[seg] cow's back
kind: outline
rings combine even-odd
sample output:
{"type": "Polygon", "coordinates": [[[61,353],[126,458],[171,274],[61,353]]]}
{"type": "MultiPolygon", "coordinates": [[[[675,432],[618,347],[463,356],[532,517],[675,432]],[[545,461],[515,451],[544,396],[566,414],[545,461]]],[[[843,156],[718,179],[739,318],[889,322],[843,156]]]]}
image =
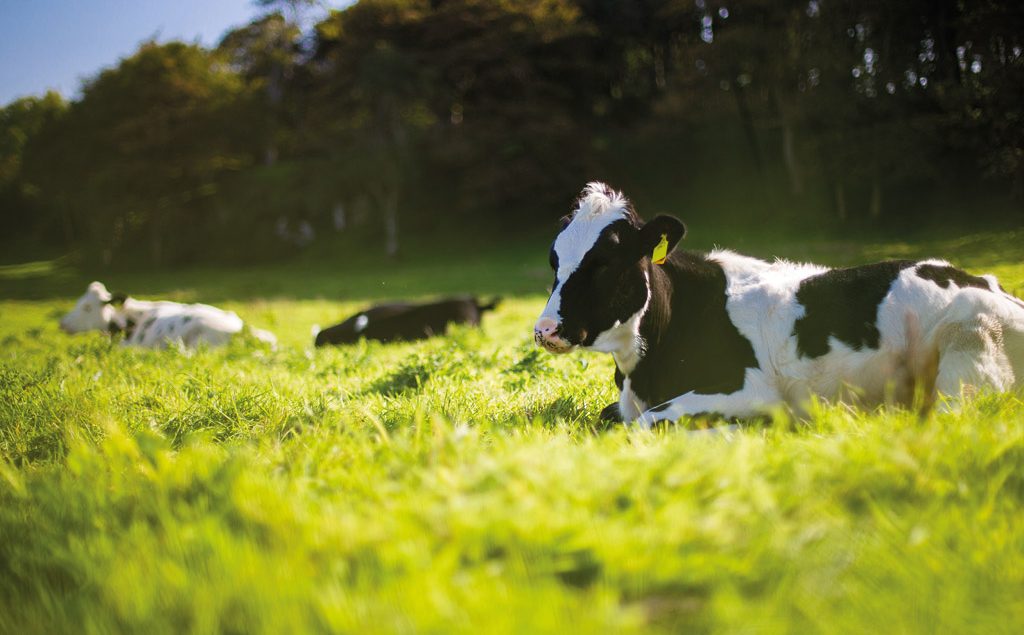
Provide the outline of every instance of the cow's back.
{"type": "Polygon", "coordinates": [[[165,301],[152,303],[148,309],[136,315],[134,319],[135,324],[126,344],[152,348],[164,348],[171,342],[179,342],[186,347],[191,348],[203,344],[210,346],[220,346],[226,344],[232,336],[240,332],[244,325],[237,314],[204,304],[183,304],[165,301]]]}
{"type": "Polygon", "coordinates": [[[943,330],[955,333],[950,324],[973,324],[981,313],[1024,322],[1024,303],[1001,290],[992,277],[971,276],[942,261],[891,261],[841,269],[826,269],[783,262],[757,267],[725,258],[723,267],[729,279],[728,310],[739,331],[751,340],[761,371],[789,404],[801,404],[812,395],[845,398],[875,403],[888,399],[915,370],[915,358],[937,351],[943,330]]]}

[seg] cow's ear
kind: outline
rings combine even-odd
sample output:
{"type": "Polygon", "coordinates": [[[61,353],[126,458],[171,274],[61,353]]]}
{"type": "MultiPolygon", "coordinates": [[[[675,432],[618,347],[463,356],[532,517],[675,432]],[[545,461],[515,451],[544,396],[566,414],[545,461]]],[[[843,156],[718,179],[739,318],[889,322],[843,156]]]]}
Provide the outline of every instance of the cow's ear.
{"type": "Polygon", "coordinates": [[[127,298],[126,294],[122,293],[116,293],[112,295],[111,299],[107,300],[104,304],[111,304],[117,306],[122,306],[127,298]]]}
{"type": "Polygon", "coordinates": [[[656,261],[666,257],[675,248],[677,244],[686,234],[686,227],[684,223],[673,216],[665,215],[659,215],[645,224],[640,230],[640,239],[641,257],[646,256],[656,261]]]}

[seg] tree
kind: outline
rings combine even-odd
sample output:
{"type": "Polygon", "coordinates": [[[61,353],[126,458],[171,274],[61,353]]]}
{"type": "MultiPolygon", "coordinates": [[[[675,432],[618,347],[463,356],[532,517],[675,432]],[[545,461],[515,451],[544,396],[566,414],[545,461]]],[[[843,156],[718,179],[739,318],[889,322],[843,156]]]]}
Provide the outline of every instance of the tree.
{"type": "Polygon", "coordinates": [[[68,105],[58,93],[49,90],[43,97],[28,97],[16,100],[0,109],[0,223],[8,236],[30,231],[36,221],[38,192],[24,181],[23,166],[26,145],[45,127],[60,119],[66,113],[68,105]]]}
{"type": "Polygon", "coordinates": [[[136,250],[144,244],[152,261],[158,264],[167,259],[169,246],[184,251],[203,223],[203,201],[216,192],[218,175],[245,165],[245,157],[236,150],[244,133],[231,109],[238,102],[242,87],[237,76],[218,65],[213,57],[198,46],[174,42],[167,44],[148,43],[113,68],[103,71],[84,86],[81,100],[72,104],[66,116],[42,131],[26,148],[25,165],[26,181],[43,192],[51,209],[66,217],[70,235],[98,249],[108,263],[119,252],[136,250]]]}

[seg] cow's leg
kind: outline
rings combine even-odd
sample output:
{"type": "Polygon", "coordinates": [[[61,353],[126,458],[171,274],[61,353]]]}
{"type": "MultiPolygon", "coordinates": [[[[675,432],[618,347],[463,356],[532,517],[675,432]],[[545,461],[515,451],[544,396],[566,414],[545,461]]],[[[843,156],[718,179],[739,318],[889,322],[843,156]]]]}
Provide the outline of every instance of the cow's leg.
{"type": "Polygon", "coordinates": [[[1008,355],[1021,335],[1013,330],[1007,331],[1005,322],[986,314],[981,314],[972,319],[942,325],[936,335],[936,343],[940,354],[936,386],[938,392],[948,397],[969,396],[980,389],[991,389],[997,391],[1011,390],[1015,385],[1014,366],[1008,355]],[[1012,348],[1008,349],[1005,335],[1010,335],[1012,348]]]}
{"type": "Polygon", "coordinates": [[[734,393],[708,394],[687,393],[646,410],[634,422],[640,426],[647,427],[658,421],[666,420],[674,421],[684,416],[703,414],[716,414],[729,418],[750,418],[768,413],[773,408],[784,403],[779,394],[766,380],[762,372],[748,370],[743,387],[734,393]]]}
{"type": "Polygon", "coordinates": [[[1018,390],[1024,389],[1024,319],[1009,324],[1004,333],[1005,350],[1011,366],[1014,376],[1014,388],[1018,390]]]}

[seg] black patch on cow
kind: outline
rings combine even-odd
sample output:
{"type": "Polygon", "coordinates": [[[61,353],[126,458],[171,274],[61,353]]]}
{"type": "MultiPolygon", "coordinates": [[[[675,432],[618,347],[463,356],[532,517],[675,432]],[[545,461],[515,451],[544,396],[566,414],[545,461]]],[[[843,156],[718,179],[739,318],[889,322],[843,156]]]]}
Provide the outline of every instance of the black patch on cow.
{"type": "Polygon", "coordinates": [[[830,351],[829,337],[834,337],[856,350],[879,347],[880,335],[877,325],[878,308],[902,270],[916,264],[908,260],[897,260],[828,271],[801,281],[795,298],[805,309],[805,315],[795,322],[793,334],[797,339],[797,350],[800,356],[815,358],[826,354],[830,351]]]}
{"type": "Polygon", "coordinates": [[[120,306],[124,304],[127,298],[127,295],[119,292],[120,293],[114,293],[111,298],[103,303],[116,306],[120,306]]]}
{"type": "Polygon", "coordinates": [[[662,266],[650,265],[651,301],[640,327],[641,337],[645,340],[647,352],[630,375],[631,389],[645,403],[661,404],[690,391],[700,394],[728,394],[740,390],[744,386],[746,370],[759,368],[751,342],[739,332],[727,313],[726,276],[720,264],[701,254],[694,254],[676,250],[662,266]]]}
{"type": "Polygon", "coordinates": [[[186,324],[193,320],[193,316],[187,315],[183,317],[182,322],[184,324],[186,324]]]}
{"type": "Polygon", "coordinates": [[[988,281],[983,278],[972,275],[948,265],[940,265],[922,264],[917,267],[915,272],[918,277],[932,282],[944,289],[948,289],[951,282],[960,288],[972,287],[988,291],[992,290],[988,281]]]}

